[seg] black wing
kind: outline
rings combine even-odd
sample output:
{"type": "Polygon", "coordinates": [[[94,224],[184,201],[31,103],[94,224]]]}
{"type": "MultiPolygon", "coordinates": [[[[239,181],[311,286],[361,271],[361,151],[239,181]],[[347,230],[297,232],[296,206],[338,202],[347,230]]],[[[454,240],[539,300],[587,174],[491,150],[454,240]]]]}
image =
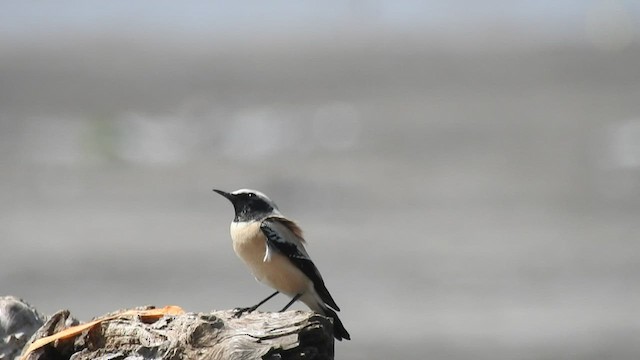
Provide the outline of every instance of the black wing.
{"type": "Polygon", "coordinates": [[[327,289],[321,276],[316,266],[309,258],[307,254],[299,249],[295,242],[285,240],[285,236],[296,236],[292,233],[288,234],[280,234],[278,230],[270,223],[279,221],[276,219],[267,219],[261,223],[261,230],[267,239],[267,245],[284,255],[311,280],[317,293],[325,304],[338,311],[340,310],[327,289]]]}

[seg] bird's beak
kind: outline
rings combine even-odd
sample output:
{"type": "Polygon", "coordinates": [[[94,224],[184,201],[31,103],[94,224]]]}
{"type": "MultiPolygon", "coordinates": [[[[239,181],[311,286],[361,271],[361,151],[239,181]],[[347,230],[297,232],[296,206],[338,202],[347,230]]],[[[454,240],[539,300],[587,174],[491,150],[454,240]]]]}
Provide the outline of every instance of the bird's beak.
{"type": "Polygon", "coordinates": [[[221,190],[213,189],[213,191],[221,195],[229,200],[233,203],[234,199],[234,195],[232,194],[221,190]]]}

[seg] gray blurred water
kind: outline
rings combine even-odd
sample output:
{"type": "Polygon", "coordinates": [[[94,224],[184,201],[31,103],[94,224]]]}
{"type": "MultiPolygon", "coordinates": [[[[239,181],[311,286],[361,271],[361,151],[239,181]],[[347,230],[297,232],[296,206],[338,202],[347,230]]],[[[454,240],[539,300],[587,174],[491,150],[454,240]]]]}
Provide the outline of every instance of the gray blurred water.
{"type": "MultiPolygon", "coordinates": [[[[636,43],[607,50],[584,42],[489,42],[461,47],[417,33],[337,34],[313,37],[279,37],[266,34],[257,40],[196,42],[96,35],[60,37],[54,42],[1,42],[0,61],[0,293],[23,297],[46,314],[65,308],[83,320],[126,306],[178,304],[191,312],[250,305],[270,292],[254,281],[232,252],[228,230],[232,207],[210,189],[256,188],[266,193],[305,228],[310,251],[343,312],[341,317],[355,340],[336,344],[338,358],[521,359],[633,359],[639,356],[640,245],[638,241],[640,205],[640,51],[636,43]]],[[[281,297],[265,307],[275,311],[288,300],[281,297]]]]}

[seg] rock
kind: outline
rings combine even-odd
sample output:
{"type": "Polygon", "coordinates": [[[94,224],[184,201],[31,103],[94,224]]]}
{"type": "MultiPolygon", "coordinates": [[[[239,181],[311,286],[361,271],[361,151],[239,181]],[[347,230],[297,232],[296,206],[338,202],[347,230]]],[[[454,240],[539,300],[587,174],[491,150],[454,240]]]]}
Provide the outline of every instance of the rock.
{"type": "Polygon", "coordinates": [[[32,306],[20,299],[12,296],[0,297],[0,360],[12,360],[18,357],[26,344],[34,333],[43,325],[44,319],[32,306]]]}

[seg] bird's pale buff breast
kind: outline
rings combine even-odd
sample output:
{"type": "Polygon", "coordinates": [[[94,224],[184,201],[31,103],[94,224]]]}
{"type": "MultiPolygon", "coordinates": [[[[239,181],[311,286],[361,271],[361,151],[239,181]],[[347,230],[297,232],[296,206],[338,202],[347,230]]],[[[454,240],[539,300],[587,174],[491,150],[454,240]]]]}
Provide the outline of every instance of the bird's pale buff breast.
{"type": "Polygon", "coordinates": [[[270,286],[279,291],[292,296],[299,293],[304,293],[310,288],[312,284],[310,280],[282,254],[275,252],[267,262],[263,261],[265,256],[266,248],[266,240],[260,228],[260,221],[250,222],[232,223],[230,229],[234,251],[249,267],[256,279],[270,286]]]}

